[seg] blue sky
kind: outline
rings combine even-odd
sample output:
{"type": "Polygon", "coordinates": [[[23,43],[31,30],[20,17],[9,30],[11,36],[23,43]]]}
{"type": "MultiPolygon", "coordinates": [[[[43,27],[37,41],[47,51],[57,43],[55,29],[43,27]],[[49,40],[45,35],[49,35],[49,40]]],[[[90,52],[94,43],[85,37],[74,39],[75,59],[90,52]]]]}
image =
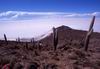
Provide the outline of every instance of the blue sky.
{"type": "Polygon", "coordinates": [[[100,7],[100,0],[0,0],[0,38],[4,38],[3,37],[4,32],[6,34],[8,38],[27,37],[36,37],[41,35],[47,32],[52,29],[53,26],[56,27],[63,25],[70,26],[71,28],[83,30],[88,30],[89,25],[93,16],[95,15],[96,17],[94,28],[95,33],[96,32],[100,32],[100,7]]]}
{"type": "Polygon", "coordinates": [[[15,11],[36,11],[37,13],[37,11],[41,12],[39,11],[44,12],[49,12],[47,11],[51,12],[49,11],[54,12],[81,12],[79,13],[86,12],[91,12],[100,11],[100,7],[99,9],[100,4],[100,0],[0,0],[0,11],[10,11],[8,10],[12,11],[10,10],[15,11]]]}

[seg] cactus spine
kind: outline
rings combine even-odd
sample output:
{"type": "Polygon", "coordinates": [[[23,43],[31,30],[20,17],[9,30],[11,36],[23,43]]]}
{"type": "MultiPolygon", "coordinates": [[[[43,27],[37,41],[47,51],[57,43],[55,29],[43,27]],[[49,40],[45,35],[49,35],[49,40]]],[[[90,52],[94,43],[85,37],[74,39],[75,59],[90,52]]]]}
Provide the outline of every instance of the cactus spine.
{"type": "Polygon", "coordinates": [[[94,15],[90,25],[89,30],[87,33],[85,40],[84,47],[85,47],[85,51],[89,50],[88,49],[89,41],[90,41],[90,37],[93,32],[93,27],[95,19],[95,17],[94,15]]]}
{"type": "Polygon", "coordinates": [[[57,29],[53,27],[53,39],[54,51],[56,51],[58,42],[58,33],[57,29]]]}

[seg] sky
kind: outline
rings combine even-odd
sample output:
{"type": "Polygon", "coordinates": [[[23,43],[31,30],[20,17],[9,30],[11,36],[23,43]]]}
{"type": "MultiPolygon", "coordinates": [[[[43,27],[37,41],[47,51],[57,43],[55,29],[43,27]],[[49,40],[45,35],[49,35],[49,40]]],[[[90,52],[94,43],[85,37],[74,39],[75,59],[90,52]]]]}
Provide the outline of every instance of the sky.
{"type": "Polygon", "coordinates": [[[4,38],[3,37],[4,32],[6,34],[8,38],[27,37],[36,37],[43,34],[47,33],[50,29],[51,30],[53,26],[56,27],[63,25],[65,25],[75,29],[84,30],[88,30],[89,25],[93,16],[97,16],[96,17],[94,28],[95,33],[96,32],[100,32],[100,27],[99,29],[100,23],[100,7],[100,0],[0,0],[0,38],[4,38]]]}
{"type": "Polygon", "coordinates": [[[15,11],[34,11],[37,12],[37,11],[41,12],[39,11],[44,12],[55,12],[53,11],[58,12],[81,12],[79,13],[86,12],[92,12],[99,11],[100,10],[99,5],[100,7],[100,0],[0,0],[0,11],[9,11],[7,10],[12,11],[10,10],[15,11]]]}

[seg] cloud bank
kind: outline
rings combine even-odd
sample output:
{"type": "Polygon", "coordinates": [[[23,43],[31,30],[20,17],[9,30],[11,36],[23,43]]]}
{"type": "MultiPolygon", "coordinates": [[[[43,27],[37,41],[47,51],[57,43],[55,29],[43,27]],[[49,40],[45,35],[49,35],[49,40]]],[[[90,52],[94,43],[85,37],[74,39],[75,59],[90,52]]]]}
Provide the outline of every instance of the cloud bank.
{"type": "Polygon", "coordinates": [[[5,12],[1,12],[0,15],[0,38],[4,38],[3,37],[4,32],[6,34],[8,38],[26,37],[36,37],[41,35],[47,32],[52,29],[53,26],[56,27],[63,25],[65,25],[75,29],[86,30],[88,30],[90,22],[91,22],[92,16],[94,16],[95,14],[96,18],[96,19],[94,27],[94,31],[99,32],[100,32],[100,12],[86,13],[74,13],[58,12],[31,12],[15,11],[9,11],[5,12]]]}
{"type": "Polygon", "coordinates": [[[86,13],[74,13],[60,12],[33,12],[19,11],[7,11],[5,12],[1,12],[0,15],[0,20],[30,20],[34,18],[47,17],[53,17],[51,16],[56,17],[87,17],[94,16],[94,15],[98,17],[100,17],[100,12],[86,13]]]}

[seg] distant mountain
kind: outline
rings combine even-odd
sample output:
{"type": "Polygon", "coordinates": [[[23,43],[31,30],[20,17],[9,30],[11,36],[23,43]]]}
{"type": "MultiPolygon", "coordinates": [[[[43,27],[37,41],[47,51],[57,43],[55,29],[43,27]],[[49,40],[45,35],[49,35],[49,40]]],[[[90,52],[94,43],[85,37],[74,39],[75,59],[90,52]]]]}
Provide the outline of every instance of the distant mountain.
{"type": "Polygon", "coordinates": [[[43,39],[49,36],[53,33],[53,30],[52,29],[42,35],[39,36],[34,38],[36,42],[37,41],[43,39]]]}
{"type": "MultiPolygon", "coordinates": [[[[65,41],[71,40],[71,39],[75,40],[79,40],[80,41],[84,39],[82,38],[85,38],[87,32],[86,31],[73,29],[67,26],[63,25],[58,27],[57,26],[58,34],[59,39],[58,37],[59,40],[59,43],[61,43],[65,41]]],[[[50,43],[51,46],[53,44],[51,43],[53,38],[52,36],[53,30],[52,29],[42,35],[39,36],[34,38],[35,42],[36,41],[41,41],[46,44],[50,43]]],[[[19,39],[23,42],[30,42],[33,38],[21,38],[19,39]]],[[[96,32],[92,34],[92,37],[96,38],[100,38],[100,33],[96,33],[96,32]]],[[[13,38],[13,40],[14,40],[14,39],[13,38]]]]}
{"type": "Polygon", "coordinates": [[[67,26],[64,25],[57,27],[58,30],[62,30],[60,29],[65,30],[69,30],[73,29],[67,26]]]}
{"type": "Polygon", "coordinates": [[[20,41],[23,42],[30,42],[31,40],[31,38],[21,38],[20,41]]]}
{"type": "MultiPolygon", "coordinates": [[[[53,32],[52,28],[51,30],[50,30],[44,34],[35,38],[36,41],[41,40],[45,38],[50,36],[53,32]]],[[[62,25],[62,26],[56,28],[59,30],[64,29],[62,30],[66,29],[64,30],[69,30],[73,29],[67,26],[62,25]]]]}
{"type": "MultiPolygon", "coordinates": [[[[77,42],[82,41],[85,37],[87,33],[87,31],[79,30],[73,29],[67,26],[62,25],[62,26],[57,27],[58,31],[58,43],[60,44],[64,44],[69,41],[71,40],[75,41],[74,40],[77,42]]],[[[52,34],[53,33],[49,34],[50,35],[40,40],[42,42],[47,45],[51,45],[51,47],[53,43],[51,42],[53,42],[53,38],[52,34]]],[[[94,32],[91,37],[92,39],[96,38],[94,39],[100,39],[100,33],[98,33],[94,32]]]]}

